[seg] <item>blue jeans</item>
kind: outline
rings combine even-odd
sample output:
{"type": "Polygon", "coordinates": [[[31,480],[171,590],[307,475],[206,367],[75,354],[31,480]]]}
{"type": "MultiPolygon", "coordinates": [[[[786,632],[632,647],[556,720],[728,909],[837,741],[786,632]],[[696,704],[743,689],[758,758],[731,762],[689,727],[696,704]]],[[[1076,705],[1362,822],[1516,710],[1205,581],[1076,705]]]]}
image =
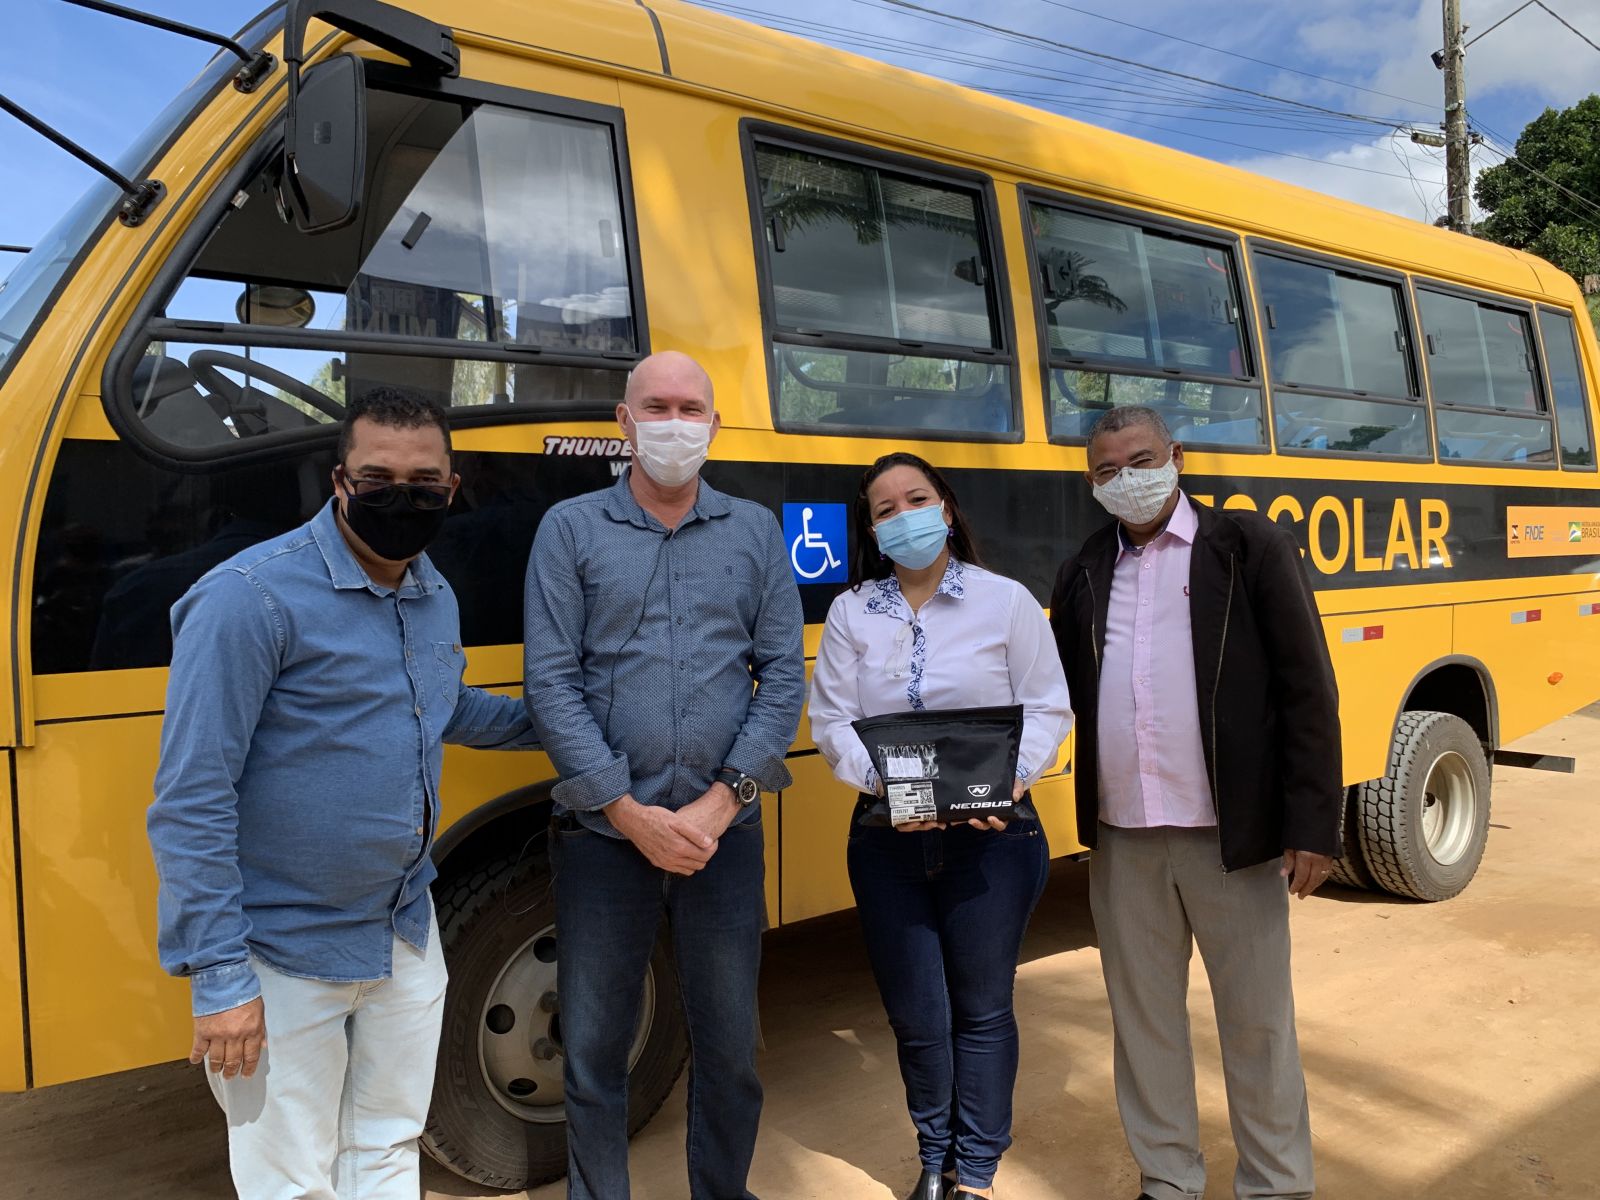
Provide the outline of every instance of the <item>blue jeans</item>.
{"type": "Polygon", "coordinates": [[[977,830],[965,825],[917,833],[853,824],[848,849],[849,874],[874,975],[897,1041],[899,1063],[924,1169],[955,1172],[962,1187],[990,1187],[1002,1153],[1010,1144],[1013,1093],[1018,1065],[1018,1033],[1012,1004],[1015,970],[1024,930],[1048,876],[1049,850],[1038,821],[1017,819],[1002,832],[977,830]]]}
{"type": "Polygon", "coordinates": [[[688,1088],[687,1161],[691,1200],[754,1200],[746,1186],[763,1099],[755,1067],[758,974],[765,899],[762,828],[759,819],[730,826],[707,866],[692,877],[673,876],[653,866],[631,843],[558,820],[552,840],[557,916],[558,968],[569,1158],[568,1195],[571,1200],[628,1200],[628,1056],[637,1028],[643,982],[661,921],[668,921],[691,1052],[688,1088]]]}

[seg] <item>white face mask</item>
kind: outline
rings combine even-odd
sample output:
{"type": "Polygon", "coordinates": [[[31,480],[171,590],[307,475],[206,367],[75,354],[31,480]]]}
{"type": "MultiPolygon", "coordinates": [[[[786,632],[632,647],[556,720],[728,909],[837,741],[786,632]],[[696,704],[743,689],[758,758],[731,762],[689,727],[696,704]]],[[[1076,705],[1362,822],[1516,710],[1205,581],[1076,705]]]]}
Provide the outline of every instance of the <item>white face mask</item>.
{"type": "Polygon", "coordinates": [[[712,429],[710,423],[675,418],[640,422],[629,413],[635,436],[635,458],[647,475],[655,482],[665,487],[679,487],[694,479],[707,458],[712,429]]]}
{"type": "Polygon", "coordinates": [[[1097,501],[1112,515],[1128,525],[1141,526],[1155,521],[1178,484],[1179,470],[1170,459],[1164,466],[1152,468],[1124,467],[1107,485],[1094,484],[1093,493],[1097,501]]]}

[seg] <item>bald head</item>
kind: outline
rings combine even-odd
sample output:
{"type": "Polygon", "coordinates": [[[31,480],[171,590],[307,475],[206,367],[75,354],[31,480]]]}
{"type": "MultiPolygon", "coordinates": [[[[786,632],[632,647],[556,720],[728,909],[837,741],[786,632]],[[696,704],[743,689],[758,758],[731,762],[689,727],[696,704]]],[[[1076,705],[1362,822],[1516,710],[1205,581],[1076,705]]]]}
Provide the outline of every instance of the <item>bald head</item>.
{"type": "Polygon", "coordinates": [[[630,372],[623,402],[637,415],[663,406],[672,410],[668,415],[690,419],[709,420],[714,408],[713,384],[707,372],[692,357],[677,351],[662,351],[646,357],[630,372]]]}

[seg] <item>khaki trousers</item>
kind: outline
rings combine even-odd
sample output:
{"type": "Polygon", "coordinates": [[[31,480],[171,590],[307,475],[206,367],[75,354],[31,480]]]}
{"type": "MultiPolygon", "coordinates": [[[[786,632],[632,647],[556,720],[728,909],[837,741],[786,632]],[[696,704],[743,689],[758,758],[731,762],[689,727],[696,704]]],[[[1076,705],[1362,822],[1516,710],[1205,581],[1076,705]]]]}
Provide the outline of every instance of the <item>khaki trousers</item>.
{"type": "Polygon", "coordinates": [[[1307,1098],[1295,1031],[1286,882],[1279,875],[1280,859],[1224,875],[1216,829],[1123,829],[1102,824],[1091,868],[1091,901],[1114,1026],[1116,1095],[1125,1133],[1142,1177],[1142,1190],[1155,1200],[1199,1200],[1205,1189],[1186,995],[1193,945],[1198,944],[1213,991],[1231,1128],[1238,1155],[1234,1189],[1239,1200],[1303,1200],[1313,1195],[1314,1179],[1307,1098]]]}

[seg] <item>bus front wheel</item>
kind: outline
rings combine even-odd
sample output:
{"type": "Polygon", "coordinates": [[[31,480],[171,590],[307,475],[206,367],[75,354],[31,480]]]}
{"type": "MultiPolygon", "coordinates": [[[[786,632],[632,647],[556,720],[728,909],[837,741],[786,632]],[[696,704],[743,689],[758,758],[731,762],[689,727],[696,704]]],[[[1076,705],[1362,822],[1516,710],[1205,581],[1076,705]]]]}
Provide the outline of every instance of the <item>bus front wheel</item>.
{"type": "Polygon", "coordinates": [[[1459,717],[1443,712],[1417,711],[1404,713],[1397,728],[1386,776],[1361,785],[1359,838],[1366,867],[1379,887],[1395,894],[1430,901],[1446,900],[1460,893],[1474,876],[1486,847],[1489,819],[1491,774],[1483,747],[1473,729],[1459,717]]]}
{"type": "MultiPolygon", "coordinates": [[[[557,985],[555,903],[542,834],[521,854],[482,865],[435,887],[438,918],[450,974],[431,1110],[422,1141],[430,1155],[452,1171],[478,1184],[505,1189],[531,1188],[563,1176],[567,1163],[563,1076],[564,1060],[557,985]]],[[[643,1127],[667,1099],[687,1058],[686,1033],[667,941],[663,935],[657,942],[643,983],[639,1017],[629,1055],[629,1136],[643,1127]]]]}

